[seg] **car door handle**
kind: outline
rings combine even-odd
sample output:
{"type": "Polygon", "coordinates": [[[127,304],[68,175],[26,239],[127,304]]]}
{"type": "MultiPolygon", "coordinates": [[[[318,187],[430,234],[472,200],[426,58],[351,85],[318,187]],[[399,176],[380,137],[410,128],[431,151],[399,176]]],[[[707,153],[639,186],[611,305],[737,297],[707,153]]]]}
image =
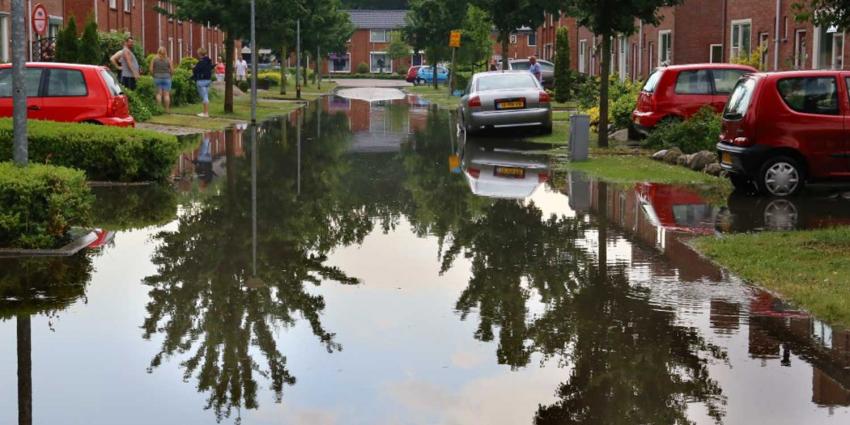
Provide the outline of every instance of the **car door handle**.
{"type": "Polygon", "coordinates": [[[37,105],[31,105],[26,109],[30,110],[34,110],[36,111],[42,109],[37,105]]]}

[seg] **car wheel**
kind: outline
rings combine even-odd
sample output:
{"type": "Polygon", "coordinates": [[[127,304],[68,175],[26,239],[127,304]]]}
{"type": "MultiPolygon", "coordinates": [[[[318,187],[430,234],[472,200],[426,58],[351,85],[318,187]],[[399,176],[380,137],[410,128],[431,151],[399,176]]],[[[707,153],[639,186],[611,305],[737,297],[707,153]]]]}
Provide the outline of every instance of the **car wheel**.
{"type": "Polygon", "coordinates": [[[784,197],[793,195],[799,192],[804,185],[804,176],[803,171],[797,161],[788,157],[780,156],[769,159],[762,167],[757,184],[760,192],[778,197],[784,197]]]}
{"type": "Polygon", "coordinates": [[[797,226],[799,214],[796,205],[792,202],[786,199],[775,199],[768,203],[763,210],[764,226],[769,230],[794,230],[797,226]]]}
{"type": "Polygon", "coordinates": [[[735,190],[742,193],[748,193],[752,192],[755,188],[753,181],[747,176],[735,173],[730,174],[729,178],[735,190]]]}
{"type": "Polygon", "coordinates": [[[639,132],[637,130],[633,125],[629,125],[627,131],[629,141],[630,140],[634,141],[638,141],[642,139],[643,135],[639,132]]]}
{"type": "Polygon", "coordinates": [[[553,129],[552,124],[547,124],[549,125],[542,125],[540,128],[540,134],[543,135],[550,135],[553,133],[553,129]]]}

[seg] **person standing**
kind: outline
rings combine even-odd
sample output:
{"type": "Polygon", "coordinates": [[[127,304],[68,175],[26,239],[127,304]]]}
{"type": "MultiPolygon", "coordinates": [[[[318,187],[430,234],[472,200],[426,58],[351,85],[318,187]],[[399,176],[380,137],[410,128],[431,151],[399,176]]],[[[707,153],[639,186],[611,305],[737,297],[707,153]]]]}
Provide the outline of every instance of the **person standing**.
{"type": "Polygon", "coordinates": [[[126,36],[123,49],[117,52],[111,56],[110,61],[116,68],[121,70],[120,78],[121,84],[134,91],[136,87],[136,81],[140,75],[139,65],[137,59],[132,50],[135,41],[131,35],[126,36]]]}
{"type": "Polygon", "coordinates": [[[219,83],[220,82],[224,81],[225,73],[225,66],[223,58],[219,55],[218,60],[218,61],[215,66],[215,71],[216,79],[219,83]]]}
{"type": "Polygon", "coordinates": [[[199,117],[209,117],[209,88],[211,84],[211,80],[214,66],[210,58],[208,57],[206,49],[202,47],[198,49],[198,55],[200,58],[198,62],[193,69],[193,79],[196,83],[197,89],[203,105],[203,112],[198,114],[199,117]]]}
{"type": "Polygon", "coordinates": [[[170,94],[172,83],[173,65],[167,56],[166,47],[160,46],[155,57],[151,62],[149,72],[153,76],[156,89],[156,99],[157,103],[162,105],[166,113],[170,113],[170,102],[171,104],[170,94]]]}
{"type": "Polygon", "coordinates": [[[529,59],[530,66],[529,67],[529,71],[538,81],[542,83],[542,69],[535,56],[530,56],[529,59]]]}
{"type": "Polygon", "coordinates": [[[236,73],[237,81],[245,81],[247,73],[248,65],[244,58],[239,57],[236,63],[236,73]]]}

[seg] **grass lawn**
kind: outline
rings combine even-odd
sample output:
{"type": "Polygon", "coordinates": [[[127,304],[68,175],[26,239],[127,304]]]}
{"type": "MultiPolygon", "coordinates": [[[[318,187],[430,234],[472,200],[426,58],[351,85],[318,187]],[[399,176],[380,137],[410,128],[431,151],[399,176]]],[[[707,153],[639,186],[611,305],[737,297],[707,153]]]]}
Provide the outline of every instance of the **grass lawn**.
{"type": "Polygon", "coordinates": [[[695,247],[725,267],[748,281],[779,293],[822,319],[850,327],[850,264],[847,260],[850,249],[850,226],[820,230],[727,235],[720,237],[704,237],[694,241],[695,247]]]}
{"type": "Polygon", "coordinates": [[[439,107],[453,109],[457,109],[459,104],[460,98],[455,96],[450,96],[448,88],[444,85],[439,86],[439,87],[436,91],[432,85],[421,85],[419,86],[407,87],[403,89],[408,93],[418,95],[438,105],[439,107]]]}
{"type": "Polygon", "coordinates": [[[584,162],[566,162],[561,165],[568,170],[581,171],[598,178],[614,183],[654,182],[659,183],[691,185],[713,185],[730,186],[727,180],[700,172],[693,171],[680,166],[675,166],[650,159],[644,156],[632,155],[613,155],[609,156],[596,156],[584,162]]]}
{"type": "Polygon", "coordinates": [[[228,119],[209,117],[211,118],[203,118],[192,115],[185,115],[172,113],[154,116],[145,123],[182,127],[206,130],[215,130],[224,128],[235,123],[242,122],[239,120],[228,119]]]}
{"type": "MultiPolygon", "coordinates": [[[[338,85],[334,82],[323,79],[320,90],[316,84],[309,83],[302,87],[302,100],[313,100],[323,95],[331,93],[338,85]]],[[[284,95],[280,94],[280,87],[276,86],[272,87],[268,90],[258,90],[258,97],[262,99],[295,100],[296,95],[294,78],[287,78],[287,93],[284,95]]]]}
{"type": "MultiPolygon", "coordinates": [[[[234,97],[234,113],[224,113],[223,94],[210,99],[209,112],[211,118],[216,118],[204,127],[198,127],[200,121],[205,119],[195,116],[202,111],[202,103],[173,107],[171,113],[152,118],[149,122],[198,128],[211,128],[213,121],[221,125],[217,128],[223,128],[235,121],[250,121],[250,96],[234,97]]],[[[257,119],[261,120],[272,117],[283,115],[298,108],[302,103],[286,101],[258,99],[257,110],[257,119]]]]}

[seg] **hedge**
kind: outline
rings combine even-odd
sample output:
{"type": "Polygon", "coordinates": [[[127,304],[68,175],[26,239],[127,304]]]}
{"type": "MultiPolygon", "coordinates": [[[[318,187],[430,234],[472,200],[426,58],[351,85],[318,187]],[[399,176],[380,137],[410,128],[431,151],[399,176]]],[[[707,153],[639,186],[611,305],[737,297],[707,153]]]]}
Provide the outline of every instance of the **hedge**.
{"type": "MultiPolygon", "coordinates": [[[[78,124],[33,120],[29,120],[29,158],[32,163],[46,163],[82,169],[90,180],[132,182],[163,180],[169,177],[179,153],[180,145],[174,136],[143,130],[102,126],[91,124],[78,124]]],[[[12,120],[8,118],[0,119],[0,161],[11,160],[13,141],[12,120]]]]}
{"type": "Polygon", "coordinates": [[[714,151],[721,131],[721,116],[710,107],[705,106],[689,119],[682,121],[669,121],[660,125],[650,133],[645,142],[645,147],[657,149],[677,147],[685,153],[695,153],[703,150],[714,151]]]}
{"type": "Polygon", "coordinates": [[[68,232],[72,226],[83,226],[89,224],[91,211],[92,197],[83,172],[69,168],[37,164],[21,167],[9,162],[0,162],[0,247],[29,248],[54,248],[68,241],[68,232]]]}

